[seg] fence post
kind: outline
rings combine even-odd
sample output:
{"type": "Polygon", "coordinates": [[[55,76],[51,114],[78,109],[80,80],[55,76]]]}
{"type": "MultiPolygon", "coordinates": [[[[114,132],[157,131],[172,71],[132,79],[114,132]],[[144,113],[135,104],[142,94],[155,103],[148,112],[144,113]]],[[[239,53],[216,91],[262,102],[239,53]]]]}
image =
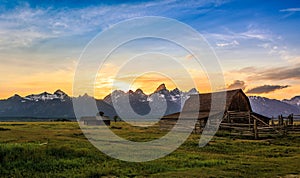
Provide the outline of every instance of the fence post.
{"type": "Polygon", "coordinates": [[[292,114],[290,115],[289,116],[289,125],[293,125],[293,114],[292,114]]]}
{"type": "Polygon", "coordinates": [[[278,125],[281,126],[283,125],[283,116],[281,115],[279,115],[278,121],[278,125]]]}
{"type": "Polygon", "coordinates": [[[255,139],[258,139],[258,134],[257,125],[257,121],[254,117],[254,129],[253,127],[254,135],[255,139]]]}
{"type": "Polygon", "coordinates": [[[251,114],[249,110],[248,114],[249,124],[249,131],[251,128],[251,114]]]}

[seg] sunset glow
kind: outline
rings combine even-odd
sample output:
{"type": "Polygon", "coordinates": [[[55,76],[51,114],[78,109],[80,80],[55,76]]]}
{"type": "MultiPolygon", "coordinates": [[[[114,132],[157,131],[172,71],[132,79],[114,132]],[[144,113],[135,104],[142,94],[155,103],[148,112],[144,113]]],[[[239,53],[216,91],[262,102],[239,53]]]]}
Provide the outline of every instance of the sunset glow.
{"type": "MultiPolygon", "coordinates": [[[[115,24],[130,18],[148,16],[161,16],[175,19],[190,26],[203,36],[219,59],[223,72],[226,87],[218,90],[242,88],[247,95],[264,96],[269,98],[284,99],[299,95],[300,83],[300,41],[299,24],[300,14],[298,1],[283,2],[279,1],[266,2],[250,1],[191,1],[183,4],[179,1],[162,1],[122,3],[115,2],[109,3],[105,1],[93,4],[79,3],[69,4],[44,2],[39,4],[29,1],[21,1],[12,3],[1,3],[0,18],[0,57],[1,61],[0,98],[5,99],[15,94],[23,96],[35,93],[48,92],[53,92],[60,89],[72,96],[73,80],[80,57],[86,46],[96,35],[108,29],[115,24]]],[[[95,82],[94,89],[87,93],[101,99],[109,94],[112,90],[119,89],[127,91],[140,88],[146,93],[152,93],[160,84],[165,83],[168,89],[173,89],[177,87],[184,91],[195,88],[201,92],[208,92],[212,91],[207,75],[197,62],[192,55],[172,44],[154,39],[136,40],[122,46],[113,54],[99,70],[95,82]],[[138,57],[143,58],[143,62],[134,62],[120,73],[120,69],[124,62],[137,53],[143,53],[149,50],[157,53],[138,57]],[[187,82],[185,73],[168,60],[173,57],[180,64],[184,64],[186,70],[194,81],[195,85],[187,82]],[[148,66],[154,64],[166,74],[143,71],[143,65],[148,66]],[[160,55],[163,53],[173,54],[171,56],[160,55]]],[[[139,29],[131,33],[137,33],[139,29]]],[[[195,48],[200,47],[194,44],[195,48]]]]}

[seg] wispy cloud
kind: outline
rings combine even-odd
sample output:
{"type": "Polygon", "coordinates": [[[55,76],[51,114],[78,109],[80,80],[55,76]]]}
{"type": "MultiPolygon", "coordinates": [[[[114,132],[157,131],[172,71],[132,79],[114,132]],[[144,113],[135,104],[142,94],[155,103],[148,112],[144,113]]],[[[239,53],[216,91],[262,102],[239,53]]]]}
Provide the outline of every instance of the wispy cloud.
{"type": "Polygon", "coordinates": [[[240,45],[239,44],[239,42],[235,40],[231,42],[222,42],[224,43],[220,42],[218,42],[217,41],[216,46],[221,47],[232,47],[240,45]]]}
{"type": "Polygon", "coordinates": [[[1,35],[0,44],[0,50],[3,49],[11,48],[24,47],[28,47],[32,45],[35,42],[39,40],[48,39],[46,38],[51,38],[51,36],[47,34],[42,33],[34,30],[29,29],[17,30],[16,29],[14,30],[0,29],[0,37],[1,35]]]}
{"type": "Polygon", "coordinates": [[[222,32],[223,33],[211,33],[203,32],[203,35],[208,38],[213,39],[217,41],[219,40],[223,41],[227,41],[230,43],[234,42],[234,41],[238,42],[240,40],[253,40],[268,41],[272,41],[276,36],[272,34],[272,32],[268,30],[265,30],[257,28],[253,28],[251,27],[245,31],[239,32],[232,31],[228,29],[227,30],[222,32]]]}
{"type": "Polygon", "coordinates": [[[0,48],[28,47],[38,41],[51,38],[57,38],[65,36],[79,35],[97,30],[99,31],[107,27],[112,23],[114,23],[123,19],[142,15],[136,12],[134,13],[125,13],[129,9],[117,6],[111,7],[104,6],[94,7],[88,7],[81,9],[73,9],[31,8],[28,4],[21,7],[17,7],[14,9],[0,14],[0,34],[4,37],[0,42],[0,48]]]}
{"type": "Polygon", "coordinates": [[[278,35],[273,34],[273,32],[267,29],[263,29],[259,27],[255,27],[249,26],[248,28],[243,31],[234,31],[227,28],[224,30],[218,33],[204,32],[202,32],[203,36],[211,43],[213,44],[221,50],[233,50],[233,48],[237,48],[238,47],[239,49],[245,47],[249,48],[253,48],[254,47],[248,47],[254,44],[261,43],[273,43],[279,38],[278,35]]]}
{"type": "Polygon", "coordinates": [[[262,85],[264,86],[259,86],[248,90],[247,93],[252,94],[260,94],[274,92],[272,91],[283,89],[289,87],[289,85],[283,85],[285,86],[277,85],[262,85]]]}
{"type": "Polygon", "coordinates": [[[0,35],[5,38],[0,39],[0,49],[3,48],[28,47],[38,41],[51,38],[57,38],[65,36],[80,35],[93,32],[97,33],[111,26],[111,25],[126,19],[136,17],[154,15],[161,15],[174,18],[179,14],[191,12],[201,7],[205,7],[211,4],[211,6],[219,6],[227,1],[216,1],[212,0],[200,1],[191,1],[188,3],[180,3],[175,0],[168,0],[166,1],[143,2],[139,3],[123,3],[117,4],[88,6],[80,8],[68,8],[38,7],[34,8],[28,3],[24,3],[11,9],[2,10],[0,14],[0,35]],[[159,7],[164,7],[163,9],[159,7]]]}
{"type": "Polygon", "coordinates": [[[289,8],[285,9],[282,9],[278,11],[285,14],[282,18],[283,19],[289,18],[287,17],[294,15],[292,14],[299,13],[300,12],[300,8],[289,8]]]}
{"type": "Polygon", "coordinates": [[[278,11],[282,12],[300,12],[300,8],[288,8],[286,9],[282,9],[278,11]]]}

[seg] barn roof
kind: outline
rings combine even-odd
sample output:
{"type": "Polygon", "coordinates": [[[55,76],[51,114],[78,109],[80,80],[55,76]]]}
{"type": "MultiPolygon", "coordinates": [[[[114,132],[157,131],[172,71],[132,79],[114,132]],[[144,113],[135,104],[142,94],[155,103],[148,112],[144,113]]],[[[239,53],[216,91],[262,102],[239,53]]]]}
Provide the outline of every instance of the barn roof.
{"type": "Polygon", "coordinates": [[[234,102],[238,102],[236,101],[235,101],[237,94],[245,100],[245,104],[248,105],[249,111],[252,111],[250,103],[248,98],[241,89],[236,89],[238,90],[231,90],[218,92],[212,93],[206,93],[195,95],[190,95],[190,98],[185,102],[182,113],[183,112],[190,112],[194,111],[205,112],[210,112],[211,110],[212,95],[216,101],[220,100],[224,98],[226,99],[225,106],[218,106],[218,104],[223,104],[221,103],[214,103],[216,109],[219,110],[223,109],[225,110],[229,110],[230,105],[234,102]],[[200,108],[197,103],[199,103],[200,101],[200,108]]]}
{"type": "Polygon", "coordinates": [[[190,97],[185,103],[183,108],[181,112],[176,113],[165,116],[162,118],[174,119],[178,118],[181,113],[181,117],[188,118],[193,118],[198,115],[198,118],[207,118],[210,114],[211,116],[217,114],[218,114],[223,111],[228,111],[233,102],[237,102],[238,106],[240,101],[234,101],[237,100],[245,100],[241,103],[243,103],[248,106],[244,106],[246,107],[248,111],[252,112],[251,106],[248,98],[241,89],[236,89],[238,90],[231,90],[212,93],[206,93],[194,95],[190,95],[190,97]],[[211,110],[211,109],[212,95],[216,101],[220,100],[224,98],[226,99],[225,105],[225,109],[221,102],[219,103],[214,103],[215,107],[213,108],[216,110],[211,110]]]}

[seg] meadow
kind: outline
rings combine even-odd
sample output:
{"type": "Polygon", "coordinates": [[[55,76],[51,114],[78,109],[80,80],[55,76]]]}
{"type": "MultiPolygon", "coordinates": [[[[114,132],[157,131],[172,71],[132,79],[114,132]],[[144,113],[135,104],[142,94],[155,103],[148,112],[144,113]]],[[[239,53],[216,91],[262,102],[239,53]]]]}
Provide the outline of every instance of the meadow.
{"type": "MultiPolygon", "coordinates": [[[[79,127],[77,122],[0,122],[0,176],[3,177],[300,177],[300,134],[292,134],[282,137],[273,137],[257,140],[253,140],[227,134],[222,131],[218,133],[208,145],[202,148],[198,147],[198,143],[200,136],[196,134],[192,134],[186,142],[174,152],[167,156],[156,160],[142,163],[138,163],[126,162],[114,159],[107,156],[95,148],[84,136],[79,127]]],[[[146,141],[161,137],[165,133],[156,127],[142,128],[131,126],[121,122],[113,123],[110,127],[115,133],[124,138],[136,141],[146,141]]]]}

